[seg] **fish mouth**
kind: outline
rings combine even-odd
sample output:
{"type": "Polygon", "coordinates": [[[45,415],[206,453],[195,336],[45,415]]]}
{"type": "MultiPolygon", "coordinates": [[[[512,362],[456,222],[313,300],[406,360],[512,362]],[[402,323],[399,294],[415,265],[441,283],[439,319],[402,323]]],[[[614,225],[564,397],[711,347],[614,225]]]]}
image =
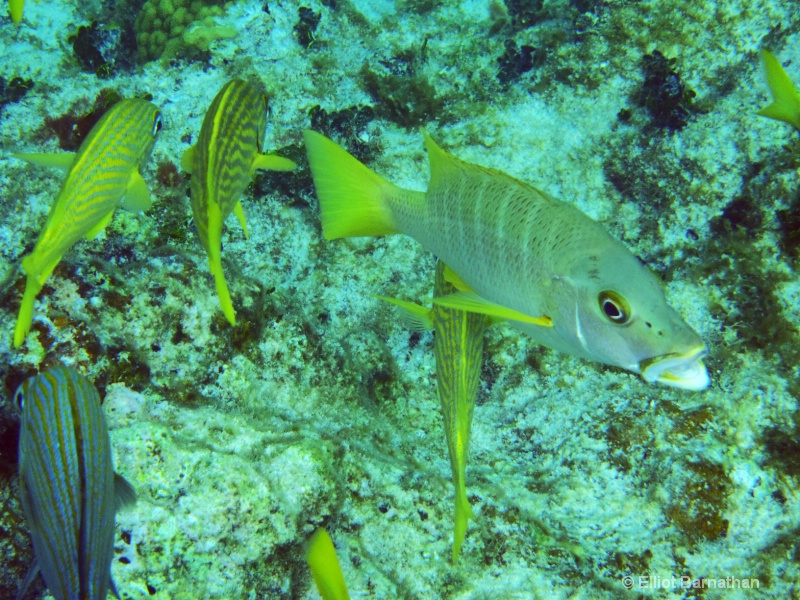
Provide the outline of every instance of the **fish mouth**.
{"type": "Polygon", "coordinates": [[[686,353],[670,353],[643,360],[638,365],[641,376],[649,383],[656,382],[672,387],[694,391],[700,391],[706,389],[710,382],[707,370],[701,358],[708,352],[705,346],[700,346],[686,353]]]}

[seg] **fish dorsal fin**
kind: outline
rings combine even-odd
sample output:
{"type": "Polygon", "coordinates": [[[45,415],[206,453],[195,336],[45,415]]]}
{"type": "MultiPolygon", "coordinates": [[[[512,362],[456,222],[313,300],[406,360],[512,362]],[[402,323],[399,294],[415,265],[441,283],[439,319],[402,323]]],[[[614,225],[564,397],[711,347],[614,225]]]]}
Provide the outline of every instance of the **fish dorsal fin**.
{"type": "Polygon", "coordinates": [[[61,153],[12,153],[13,157],[38,166],[51,167],[58,168],[66,171],[70,168],[74,161],[75,153],[69,152],[63,152],[61,153]]]}
{"type": "Polygon", "coordinates": [[[111,210],[95,225],[86,233],[85,238],[88,240],[94,239],[96,237],[106,228],[110,221],[115,210],[111,210]]]}
{"type": "Polygon", "coordinates": [[[432,302],[443,307],[481,314],[496,318],[532,324],[544,327],[553,327],[552,319],[546,315],[536,317],[525,314],[504,306],[493,303],[472,292],[461,291],[436,298],[432,302]]]}
{"type": "Polygon", "coordinates": [[[431,331],[434,327],[432,309],[427,308],[416,303],[401,300],[394,298],[376,295],[375,298],[392,304],[400,308],[400,314],[403,321],[412,331],[421,332],[431,331]]]}
{"type": "Polygon", "coordinates": [[[186,149],[181,158],[181,169],[187,173],[191,174],[192,170],[192,166],[196,149],[194,145],[186,149]]]}
{"type": "Polygon", "coordinates": [[[288,171],[294,170],[297,166],[295,162],[289,159],[272,154],[257,154],[251,166],[251,173],[257,170],[288,171]]]}
{"type": "Polygon", "coordinates": [[[250,238],[247,226],[246,221],[245,215],[240,201],[238,201],[234,207],[233,211],[237,218],[243,230],[244,235],[246,239],[250,238]]]}
{"type": "Polygon", "coordinates": [[[126,210],[134,212],[145,211],[149,209],[152,203],[148,189],[146,184],[138,170],[134,169],[131,174],[121,206],[126,210]]]}
{"type": "Polygon", "coordinates": [[[114,475],[114,488],[115,512],[119,511],[120,509],[134,505],[136,503],[137,497],[134,487],[122,476],[115,472],[114,475]]]}
{"type": "Polygon", "coordinates": [[[453,163],[456,159],[440,148],[423,127],[422,132],[428,154],[430,169],[430,182],[429,187],[433,187],[434,181],[438,179],[453,163]]]}

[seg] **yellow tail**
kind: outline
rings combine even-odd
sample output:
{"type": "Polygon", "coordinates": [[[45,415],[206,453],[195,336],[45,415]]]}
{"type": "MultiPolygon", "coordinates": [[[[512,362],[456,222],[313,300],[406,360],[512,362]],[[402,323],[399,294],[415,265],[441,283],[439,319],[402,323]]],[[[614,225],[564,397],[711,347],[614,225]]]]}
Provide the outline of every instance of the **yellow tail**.
{"type": "Polygon", "coordinates": [[[308,158],[320,205],[323,234],[328,239],[347,237],[384,235],[398,233],[387,200],[392,194],[401,195],[403,191],[369,169],[337,144],[320,134],[306,129],[304,135],[308,158]]]}

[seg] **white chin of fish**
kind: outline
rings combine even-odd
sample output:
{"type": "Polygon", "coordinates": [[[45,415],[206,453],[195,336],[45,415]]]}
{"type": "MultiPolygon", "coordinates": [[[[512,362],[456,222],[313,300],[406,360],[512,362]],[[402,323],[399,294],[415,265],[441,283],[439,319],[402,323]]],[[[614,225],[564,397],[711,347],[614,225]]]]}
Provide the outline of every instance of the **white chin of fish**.
{"type": "Polygon", "coordinates": [[[706,368],[701,359],[706,353],[707,349],[703,346],[691,352],[683,354],[669,354],[644,360],[630,370],[639,372],[645,381],[650,383],[655,382],[673,387],[695,391],[705,390],[711,382],[706,368]]]}

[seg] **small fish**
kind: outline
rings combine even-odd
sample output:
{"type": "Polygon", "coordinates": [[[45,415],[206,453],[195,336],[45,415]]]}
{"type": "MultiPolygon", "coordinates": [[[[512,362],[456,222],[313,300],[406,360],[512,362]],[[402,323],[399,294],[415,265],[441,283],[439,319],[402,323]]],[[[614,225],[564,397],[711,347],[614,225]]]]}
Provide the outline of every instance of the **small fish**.
{"type": "Polygon", "coordinates": [[[767,82],[773,97],[773,102],[768,106],[757,112],[758,115],[788,123],[800,130],[800,96],[780,62],[774,55],[765,49],[761,49],[767,82]]]}
{"type": "Polygon", "coordinates": [[[97,390],[86,377],[66,366],[58,365],[25,381],[16,392],[15,398],[22,411],[19,451],[21,501],[30,529],[36,559],[17,596],[19,600],[39,570],[51,594],[58,600],[104,600],[109,590],[119,597],[109,574],[114,552],[115,513],[118,508],[135,502],[135,492],[128,482],[114,472],[109,435],[97,390]]]}
{"type": "MultiPolygon", "coordinates": [[[[484,343],[484,334],[491,321],[486,315],[446,307],[434,302],[433,307],[428,309],[413,303],[382,297],[380,298],[400,306],[414,329],[421,330],[433,329],[435,333],[434,342],[438,392],[449,452],[455,495],[454,536],[452,551],[453,563],[457,562],[466,533],[468,521],[474,517],[466,492],[465,476],[473,415],[480,377],[484,343]]],[[[453,275],[442,261],[437,261],[433,298],[440,298],[459,291],[452,283],[453,275]]]]}
{"type": "Polygon", "coordinates": [[[200,240],[208,255],[210,270],[215,279],[215,283],[222,310],[230,324],[235,326],[235,313],[221,265],[221,240],[223,223],[232,212],[238,217],[246,238],[248,236],[244,213],[239,200],[257,169],[283,171],[291,171],[297,166],[293,161],[278,156],[261,153],[266,126],[267,110],[267,97],[241,79],[234,79],[225,84],[215,97],[204,118],[197,143],[186,151],[182,159],[182,167],[191,174],[191,201],[194,219],[200,240]]]}
{"type": "Polygon", "coordinates": [[[13,23],[17,24],[21,22],[23,12],[24,0],[9,0],[9,12],[13,23]]]}
{"type": "Polygon", "coordinates": [[[76,153],[42,154],[13,154],[17,158],[39,165],[56,166],[67,170],[67,174],[32,252],[22,260],[22,268],[28,276],[14,334],[14,346],[20,348],[32,324],[34,300],[44,284],[66,252],[82,237],[93,238],[106,227],[118,205],[133,210],[144,210],[150,206],[149,192],[139,172],[140,166],[149,156],[162,123],[158,108],[150,102],[142,99],[126,99],[112,106],[94,126],[76,153]]]}
{"type": "Polygon", "coordinates": [[[318,591],[323,600],[349,600],[349,593],[341,569],[332,540],[324,528],[318,528],[310,539],[306,555],[306,560],[310,569],[318,591]]]}
{"type": "Polygon", "coordinates": [[[434,300],[440,305],[509,320],[543,345],[587,359],[614,365],[642,375],[645,380],[697,391],[708,387],[709,377],[701,359],[707,349],[700,338],[667,303],[659,281],[623,244],[613,238],[598,224],[573,207],[499,171],[467,163],[442,151],[424,131],[432,175],[427,193],[401,189],[376,174],[336,144],[314,131],[305,131],[305,144],[321,208],[322,229],[326,238],[404,233],[412,237],[449,266],[456,276],[459,292],[434,300]]]}

